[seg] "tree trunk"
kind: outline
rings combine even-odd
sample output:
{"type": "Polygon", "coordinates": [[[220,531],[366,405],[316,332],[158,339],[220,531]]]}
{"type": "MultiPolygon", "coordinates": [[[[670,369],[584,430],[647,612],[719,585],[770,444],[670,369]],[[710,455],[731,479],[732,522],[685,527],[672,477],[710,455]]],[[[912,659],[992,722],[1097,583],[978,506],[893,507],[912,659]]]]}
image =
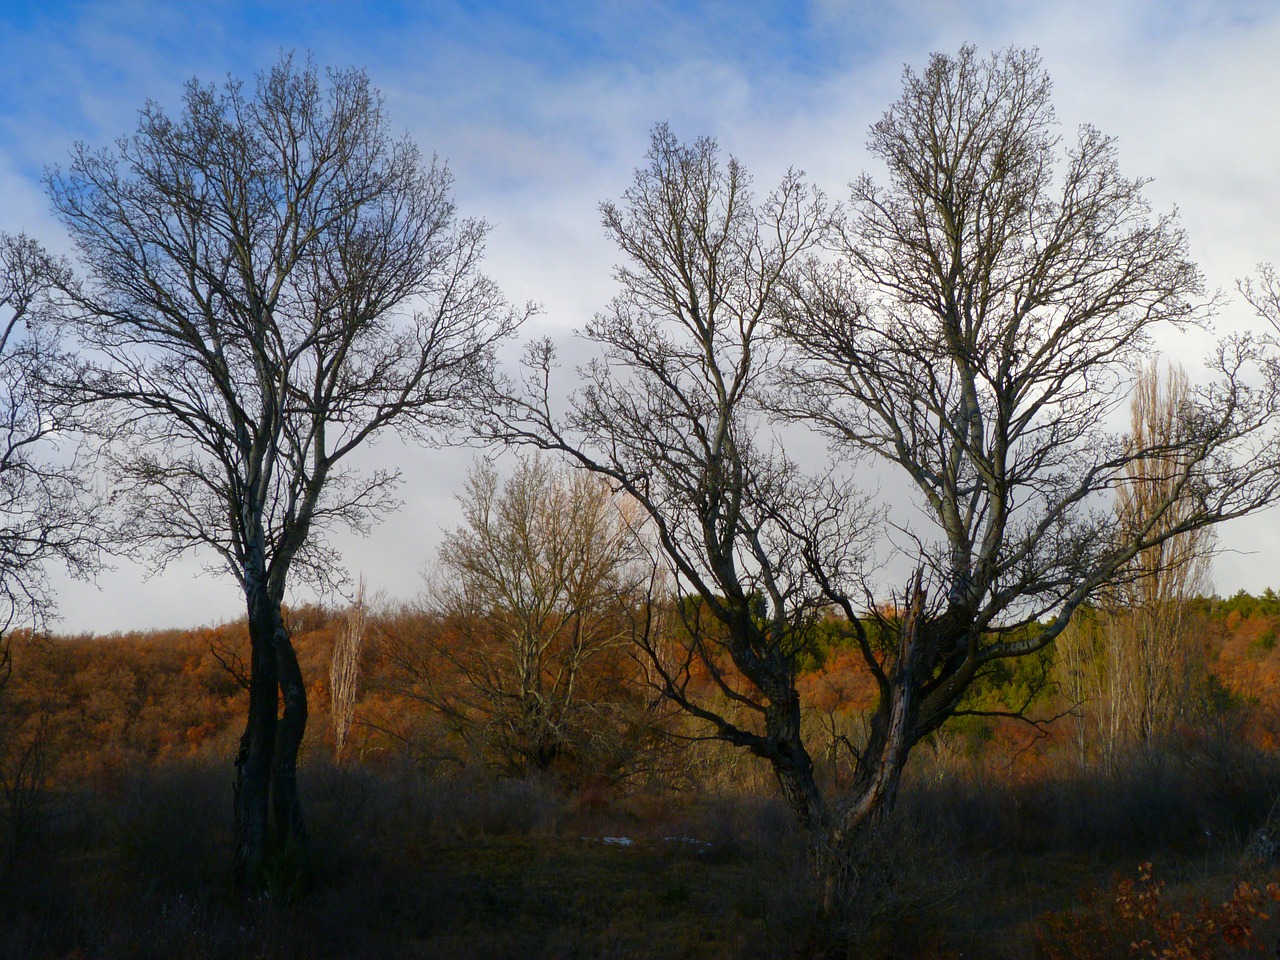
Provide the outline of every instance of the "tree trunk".
{"type": "Polygon", "coordinates": [[[295,880],[305,880],[309,868],[305,829],[297,785],[297,760],[307,721],[307,702],[305,685],[291,640],[277,610],[277,621],[274,644],[281,692],[283,697],[283,710],[277,729],[274,766],[272,778],[272,796],[275,834],[280,853],[296,872],[295,880]]]}
{"type": "Polygon", "coordinates": [[[274,620],[279,617],[278,607],[274,618],[264,589],[258,589],[248,597],[251,652],[249,691],[250,697],[248,716],[235,762],[236,774],[234,793],[234,873],[237,886],[246,891],[261,889],[270,842],[269,801],[278,722],[278,699],[279,679],[274,644],[274,620]]]}
{"type": "Polygon", "coordinates": [[[819,889],[818,926],[831,927],[838,923],[844,911],[847,900],[855,891],[849,889],[859,839],[864,831],[873,821],[887,816],[893,808],[907,751],[903,741],[897,741],[897,746],[881,754],[875,766],[862,778],[844,810],[828,828],[814,837],[814,867],[819,889]]]}
{"type": "Polygon", "coordinates": [[[770,690],[771,702],[766,711],[766,733],[769,744],[767,756],[771,763],[785,800],[805,830],[822,832],[826,830],[829,822],[829,809],[816,780],[815,769],[802,737],[801,726],[800,700],[792,687],[779,684],[777,690],[770,690]]]}
{"type": "Polygon", "coordinates": [[[921,584],[922,574],[917,572],[909,596],[909,603],[902,622],[897,659],[890,680],[887,699],[883,701],[873,721],[869,741],[860,760],[858,773],[850,799],[833,817],[829,828],[815,838],[815,866],[819,888],[817,928],[824,937],[835,929],[845,908],[857,840],[871,820],[886,815],[893,807],[908,753],[920,733],[916,728],[917,696],[917,657],[919,653],[925,595],[921,584]]]}
{"type": "Polygon", "coordinates": [[[246,578],[251,654],[250,699],[249,715],[236,760],[235,807],[235,877],[238,888],[247,893],[260,892],[269,885],[281,895],[290,896],[308,879],[309,863],[305,830],[297,784],[297,760],[307,721],[306,690],[297,659],[284,623],[280,604],[263,585],[264,579],[246,578]]]}

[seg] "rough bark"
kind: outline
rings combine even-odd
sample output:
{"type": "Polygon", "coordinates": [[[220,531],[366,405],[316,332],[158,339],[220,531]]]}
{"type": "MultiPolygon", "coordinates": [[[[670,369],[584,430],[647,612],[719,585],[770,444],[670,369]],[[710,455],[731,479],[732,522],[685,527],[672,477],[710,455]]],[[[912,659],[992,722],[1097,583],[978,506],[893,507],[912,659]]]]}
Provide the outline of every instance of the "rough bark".
{"type": "Polygon", "coordinates": [[[272,775],[272,802],[276,843],[280,853],[292,866],[298,880],[305,883],[309,872],[307,840],[298,788],[297,768],[299,751],[305,732],[308,714],[305,683],[287,630],[279,617],[278,609],[272,647],[276,661],[283,708],[276,732],[274,764],[272,775]]]}

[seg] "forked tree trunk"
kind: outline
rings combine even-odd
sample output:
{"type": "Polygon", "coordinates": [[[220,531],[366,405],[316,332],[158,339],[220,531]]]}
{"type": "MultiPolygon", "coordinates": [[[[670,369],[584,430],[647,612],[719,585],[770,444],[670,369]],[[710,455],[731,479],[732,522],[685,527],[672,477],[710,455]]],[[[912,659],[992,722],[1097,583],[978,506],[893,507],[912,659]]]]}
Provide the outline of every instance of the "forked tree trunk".
{"type": "MultiPolygon", "coordinates": [[[[892,812],[907,752],[905,737],[906,706],[894,714],[903,718],[899,731],[892,732],[885,745],[858,780],[849,800],[827,829],[814,837],[814,868],[819,892],[818,923],[820,928],[829,928],[838,922],[851,895],[850,880],[854,873],[858,839],[871,822],[892,812]]],[[[897,702],[904,703],[910,698],[904,696],[897,702]]]]}
{"type": "Polygon", "coordinates": [[[872,820],[890,812],[894,804],[908,752],[915,740],[916,688],[916,662],[919,651],[924,598],[920,572],[916,575],[901,628],[897,657],[889,677],[888,695],[872,723],[871,737],[861,757],[859,771],[847,801],[833,814],[827,826],[813,833],[815,871],[819,894],[816,934],[820,941],[829,937],[844,911],[849,896],[858,839],[872,820]]]}
{"type": "Polygon", "coordinates": [[[251,651],[250,708],[236,760],[234,836],[234,873],[237,886],[246,893],[261,892],[269,880],[287,895],[307,879],[309,864],[306,837],[297,784],[297,758],[307,720],[306,690],[278,602],[271,598],[268,591],[247,578],[251,651]]]}

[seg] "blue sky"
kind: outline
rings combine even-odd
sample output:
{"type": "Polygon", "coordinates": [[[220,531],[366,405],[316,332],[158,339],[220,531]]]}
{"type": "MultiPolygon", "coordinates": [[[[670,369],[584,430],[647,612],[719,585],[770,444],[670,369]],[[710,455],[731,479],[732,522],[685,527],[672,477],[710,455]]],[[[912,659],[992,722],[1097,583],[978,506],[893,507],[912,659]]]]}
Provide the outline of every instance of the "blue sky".
{"type": "MultiPolygon", "coordinates": [[[[595,206],[622,193],[654,123],[667,120],[682,138],[710,134],[745,163],[763,188],[795,165],[837,199],[868,163],[862,148],[867,129],[897,95],[902,67],[971,41],[986,51],[1013,44],[1040,47],[1065,131],[1086,121],[1119,138],[1121,161],[1128,174],[1153,177],[1148,193],[1157,209],[1178,208],[1210,284],[1227,290],[1259,260],[1280,261],[1280,123],[1274,114],[1280,83],[1280,3],[1275,0],[1097,0],[1051,3],[1011,0],[638,2],[264,2],[131,0],[25,3],[8,0],[0,18],[0,230],[26,230],[57,250],[69,250],[39,186],[43,168],[61,162],[76,139],[100,146],[130,131],[146,98],[174,107],[187,79],[250,78],[285,50],[310,51],[320,65],[364,67],[386,96],[393,124],[448,161],[455,176],[459,210],[493,223],[487,268],[512,300],[543,305],[532,332],[563,339],[609,299],[612,253],[603,243],[595,206]]],[[[456,522],[451,498],[473,452],[405,450],[386,443],[371,456],[405,469],[404,511],[364,541],[342,540],[353,571],[366,570],[371,589],[410,598],[444,526],[456,522]]],[[[122,561],[100,586],[61,583],[65,629],[185,625],[239,615],[235,586],[185,563],[145,583],[137,566],[122,561]]],[[[1280,584],[1280,517],[1269,516],[1222,531],[1228,551],[1215,565],[1220,590],[1280,584]]],[[[1223,329],[1248,326],[1252,318],[1230,303],[1218,320],[1223,329]]],[[[1164,344],[1168,353],[1193,361],[1203,342],[1164,344]]]]}

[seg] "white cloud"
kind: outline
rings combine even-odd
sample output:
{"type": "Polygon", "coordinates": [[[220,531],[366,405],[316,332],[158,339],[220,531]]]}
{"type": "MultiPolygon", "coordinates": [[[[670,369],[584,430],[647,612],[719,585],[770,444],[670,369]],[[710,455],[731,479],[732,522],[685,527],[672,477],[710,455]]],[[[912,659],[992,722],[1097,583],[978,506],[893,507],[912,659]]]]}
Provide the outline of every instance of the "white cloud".
{"type": "MultiPolygon", "coordinates": [[[[247,79],[284,49],[313,50],[318,64],[363,65],[386,94],[393,124],[448,160],[456,176],[460,213],[492,221],[488,267],[511,299],[545,305],[532,330],[565,334],[607,303],[615,254],[603,240],[596,204],[619,194],[642,158],[651,124],[668,119],[681,137],[711,134],[747,164],[762,192],[795,165],[837,200],[868,162],[864,147],[868,127],[896,96],[904,62],[919,70],[932,50],[1038,44],[1052,77],[1064,132],[1086,121],[1118,137],[1124,170],[1154,179],[1149,192],[1159,210],[1178,206],[1211,286],[1228,288],[1259,259],[1280,260],[1280,188],[1273,170],[1280,142],[1270,103],[1280,85],[1280,8],[1265,2],[985,2],[820,0],[795,11],[793,28],[772,4],[531,4],[519,11],[434,2],[401,24],[374,3],[363,15],[342,4],[176,4],[138,1],[53,7],[35,27],[0,31],[0,196],[0,229],[28,229],[60,243],[37,182],[40,163],[59,161],[75,138],[100,144],[129,130],[148,95],[173,106],[190,75],[217,82],[229,71],[247,79]],[[276,11],[249,30],[251,11],[276,11]]],[[[416,591],[419,565],[431,557],[440,527],[454,523],[452,495],[470,459],[469,451],[407,451],[387,442],[371,457],[403,466],[405,510],[365,540],[342,540],[352,571],[366,570],[372,588],[404,596],[416,591]]],[[[68,628],[188,623],[239,614],[239,598],[229,580],[192,579],[192,565],[140,586],[136,568],[123,567],[102,579],[101,595],[70,585],[62,591],[68,628]]],[[[1218,563],[1220,584],[1262,589],[1280,553],[1269,519],[1226,527],[1224,544],[1256,555],[1218,563]]],[[[1249,324],[1248,314],[1236,308],[1222,317],[1224,327],[1249,324]]]]}

